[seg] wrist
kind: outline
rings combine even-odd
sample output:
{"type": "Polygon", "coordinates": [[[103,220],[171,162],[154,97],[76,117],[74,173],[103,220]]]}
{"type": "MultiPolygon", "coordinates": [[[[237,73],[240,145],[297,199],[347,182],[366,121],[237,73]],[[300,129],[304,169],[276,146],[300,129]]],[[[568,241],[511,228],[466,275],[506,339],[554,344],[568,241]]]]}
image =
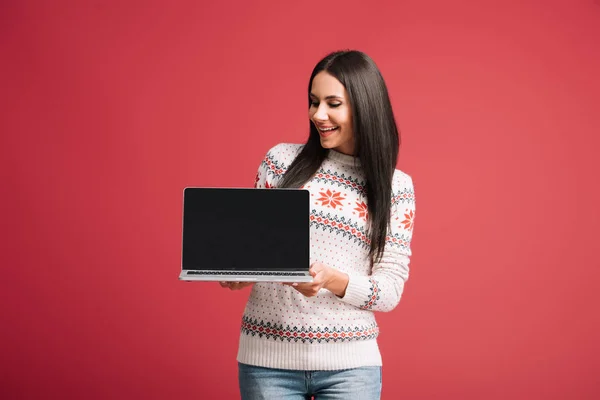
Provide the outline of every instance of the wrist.
{"type": "Polygon", "coordinates": [[[345,293],[349,280],[349,276],[345,273],[334,268],[330,268],[330,272],[329,277],[325,286],[325,288],[333,293],[339,297],[344,297],[345,293]]]}

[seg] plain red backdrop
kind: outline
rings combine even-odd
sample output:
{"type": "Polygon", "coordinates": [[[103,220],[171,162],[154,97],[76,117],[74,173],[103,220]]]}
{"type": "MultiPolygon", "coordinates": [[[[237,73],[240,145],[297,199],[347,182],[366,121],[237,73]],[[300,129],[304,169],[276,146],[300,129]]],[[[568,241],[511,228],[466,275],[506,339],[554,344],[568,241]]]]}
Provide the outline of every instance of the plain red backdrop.
{"type": "Polygon", "coordinates": [[[179,282],[182,187],[196,185],[250,187],[265,151],[278,142],[303,142],[308,135],[307,82],[314,64],[329,51],[345,48],[361,49],[374,57],[386,79],[403,140],[399,167],[414,177],[417,202],[411,276],[398,309],[379,316],[384,367],[383,399],[598,399],[600,395],[600,314],[597,293],[600,265],[597,253],[600,110],[600,5],[594,0],[520,1],[456,1],[336,2],[70,1],[3,1],[0,7],[1,83],[1,161],[0,398],[175,398],[238,399],[235,357],[241,316],[248,291],[231,293],[213,284],[179,282]]]}

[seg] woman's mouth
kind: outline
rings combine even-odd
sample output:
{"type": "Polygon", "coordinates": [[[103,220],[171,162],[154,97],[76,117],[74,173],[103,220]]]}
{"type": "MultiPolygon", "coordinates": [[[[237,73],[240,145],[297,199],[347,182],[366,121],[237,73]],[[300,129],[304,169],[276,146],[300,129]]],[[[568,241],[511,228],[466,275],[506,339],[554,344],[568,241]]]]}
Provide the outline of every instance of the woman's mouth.
{"type": "Polygon", "coordinates": [[[339,126],[335,126],[333,127],[318,127],[319,132],[321,136],[326,137],[332,134],[338,130],[339,128],[339,126]]]}

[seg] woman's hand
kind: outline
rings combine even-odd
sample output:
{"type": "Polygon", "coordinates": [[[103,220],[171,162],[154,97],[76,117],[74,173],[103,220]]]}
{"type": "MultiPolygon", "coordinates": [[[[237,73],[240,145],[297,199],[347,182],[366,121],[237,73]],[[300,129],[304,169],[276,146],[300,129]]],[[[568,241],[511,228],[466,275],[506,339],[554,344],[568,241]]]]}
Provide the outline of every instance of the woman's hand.
{"type": "Polygon", "coordinates": [[[324,288],[329,290],[340,297],[343,297],[348,283],[348,275],[340,271],[319,262],[311,264],[309,272],[313,278],[313,282],[297,283],[285,283],[286,285],[291,286],[306,297],[312,297],[317,295],[320,289],[324,288]]]}
{"type": "Polygon", "coordinates": [[[228,288],[231,290],[239,290],[252,285],[256,282],[219,282],[220,286],[224,288],[228,288]]]}

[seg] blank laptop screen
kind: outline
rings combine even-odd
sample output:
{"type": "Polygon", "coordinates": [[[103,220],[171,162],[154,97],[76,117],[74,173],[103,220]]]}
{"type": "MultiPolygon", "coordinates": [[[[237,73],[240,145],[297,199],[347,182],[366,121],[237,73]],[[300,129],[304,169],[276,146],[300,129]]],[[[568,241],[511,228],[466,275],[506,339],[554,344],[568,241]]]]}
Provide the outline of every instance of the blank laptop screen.
{"type": "Polygon", "coordinates": [[[237,189],[215,188],[184,188],[183,219],[182,270],[216,270],[307,271],[309,267],[309,194],[308,190],[282,189],[237,189]]]}

